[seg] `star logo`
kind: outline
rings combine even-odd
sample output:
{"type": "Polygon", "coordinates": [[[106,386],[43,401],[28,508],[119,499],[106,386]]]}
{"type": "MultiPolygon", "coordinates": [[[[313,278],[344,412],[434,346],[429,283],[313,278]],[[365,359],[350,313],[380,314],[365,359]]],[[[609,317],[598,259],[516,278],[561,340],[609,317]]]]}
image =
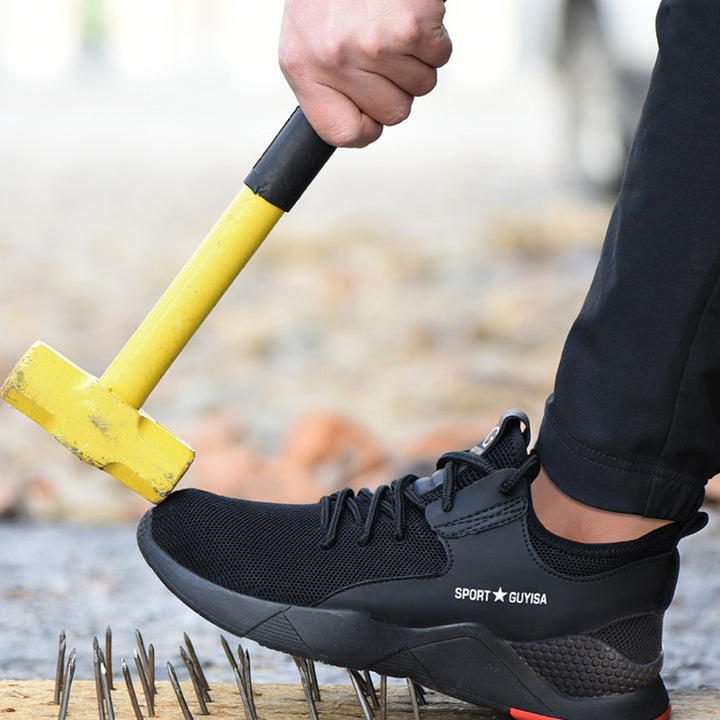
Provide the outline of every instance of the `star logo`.
{"type": "Polygon", "coordinates": [[[503,590],[501,586],[500,586],[497,591],[492,591],[493,593],[495,602],[505,602],[505,597],[507,594],[507,592],[503,590]]]}

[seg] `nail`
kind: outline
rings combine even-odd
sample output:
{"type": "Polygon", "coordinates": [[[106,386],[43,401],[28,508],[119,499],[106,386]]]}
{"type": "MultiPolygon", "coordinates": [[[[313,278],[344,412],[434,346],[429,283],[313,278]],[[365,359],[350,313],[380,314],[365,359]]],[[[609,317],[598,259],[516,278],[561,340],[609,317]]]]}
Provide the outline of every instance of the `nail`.
{"type": "Polygon", "coordinates": [[[62,699],[58,716],[58,720],[66,720],[70,694],[70,690],[76,666],[76,651],[74,647],[70,654],[66,669],[64,675],[64,679],[62,695],[62,699]]]}
{"type": "Polygon", "coordinates": [[[63,684],[63,676],[65,663],[66,638],[64,630],[59,634],[58,651],[56,670],[55,685],[53,703],[59,705],[61,701],[61,691],[63,684]]]}
{"type": "Polygon", "coordinates": [[[151,718],[155,716],[154,707],[154,697],[149,686],[147,675],[141,659],[137,649],[133,649],[133,653],[134,659],[147,705],[148,714],[151,718]]]}
{"type": "Polygon", "coordinates": [[[304,658],[297,657],[293,656],[293,659],[297,666],[301,681],[312,720],[319,720],[317,709],[311,687],[306,664],[304,658]]]}
{"type": "Polygon", "coordinates": [[[104,654],[98,642],[97,636],[94,636],[93,641],[94,666],[96,673],[96,690],[98,694],[99,711],[103,716],[107,714],[108,720],[115,720],[110,687],[105,660],[104,654]]]}
{"type": "Polygon", "coordinates": [[[241,644],[238,644],[238,648],[237,651],[241,666],[241,671],[243,676],[244,684],[246,688],[249,700],[252,710],[252,715],[255,717],[257,713],[254,701],[251,667],[249,652],[243,649],[241,644]]]}
{"type": "Polygon", "coordinates": [[[190,676],[198,703],[200,706],[202,716],[210,714],[205,701],[205,695],[203,687],[192,661],[188,654],[182,646],[179,647],[180,654],[190,676]]]}
{"type": "Polygon", "coordinates": [[[139,629],[135,629],[135,635],[137,647],[143,665],[147,668],[148,662],[148,657],[143,638],[141,633],[139,629]]]}
{"type": "Polygon", "coordinates": [[[155,652],[153,644],[151,643],[148,645],[147,662],[146,670],[148,679],[148,686],[151,692],[153,699],[153,705],[157,690],[155,680],[155,652]]]}
{"type": "Polygon", "coordinates": [[[170,662],[168,661],[166,665],[170,681],[183,714],[184,720],[194,720],[186,701],[176,675],[174,668],[170,662]]]}
{"type": "Polygon", "coordinates": [[[355,678],[359,687],[372,708],[376,708],[379,704],[372,680],[368,671],[363,671],[362,675],[358,670],[348,670],[355,678]]]}
{"type": "Polygon", "coordinates": [[[387,676],[381,674],[380,679],[380,720],[387,720],[387,676]]]}
{"type": "Polygon", "coordinates": [[[100,666],[99,647],[97,637],[93,637],[93,664],[96,693],[98,708],[98,714],[99,720],[106,720],[104,704],[104,695],[102,686],[102,682],[100,670],[100,666]]]}
{"type": "Polygon", "coordinates": [[[362,678],[357,671],[351,669],[347,669],[348,674],[361,707],[364,716],[366,720],[372,720],[372,711],[368,702],[363,685],[362,678]]]}
{"type": "MultiPolygon", "coordinates": [[[[140,659],[142,663],[148,683],[150,683],[150,660],[145,645],[143,637],[139,629],[135,629],[136,642],[140,659]]],[[[154,668],[152,672],[153,676],[153,682],[149,686],[154,700],[156,690],[154,679],[154,668]]]]}
{"type": "Polygon", "coordinates": [[[242,699],[245,712],[246,720],[257,720],[256,712],[252,695],[252,687],[248,688],[244,664],[245,657],[239,644],[238,649],[238,655],[241,659],[243,666],[242,672],[226,640],[221,634],[220,638],[223,649],[230,665],[239,691],[242,699]]]}
{"type": "Polygon", "coordinates": [[[100,654],[100,664],[99,662],[101,677],[101,682],[108,720],[115,720],[114,709],[111,694],[109,678],[107,673],[107,669],[100,654]]]}
{"type": "Polygon", "coordinates": [[[411,702],[413,713],[415,720],[421,720],[419,705],[419,699],[416,687],[416,685],[412,679],[407,678],[407,684],[411,702]]]}
{"type": "MultiPolygon", "coordinates": [[[[183,636],[188,653],[195,667],[198,677],[200,680],[205,691],[210,689],[209,685],[193,645],[187,633],[183,633],[183,636]]],[[[209,694],[206,692],[206,699],[210,700],[209,694]]]]}
{"type": "Polygon", "coordinates": [[[121,658],[121,668],[124,677],[130,700],[136,719],[137,720],[144,720],[143,716],[137,697],[132,680],[129,668],[128,668],[124,658],[121,658]]]}
{"type": "Polygon", "coordinates": [[[353,669],[353,670],[348,669],[348,672],[352,673],[365,697],[372,707],[377,707],[377,697],[368,671],[364,671],[362,674],[358,671],[353,669]]]}
{"type": "Polygon", "coordinates": [[[231,666],[232,670],[238,669],[237,662],[236,662],[229,645],[225,638],[221,634],[220,638],[222,647],[231,666]]]}
{"type": "Polygon", "coordinates": [[[112,632],[109,624],[106,628],[105,637],[105,660],[110,689],[114,689],[112,666],[112,632]]]}
{"type": "MultiPolygon", "coordinates": [[[[188,650],[188,654],[195,676],[198,681],[198,686],[206,702],[212,702],[209,690],[209,686],[205,677],[203,671],[196,654],[194,654],[194,648],[192,653],[188,650]]],[[[192,647],[191,643],[190,647],[192,647]]]]}
{"type": "Polygon", "coordinates": [[[316,670],[315,663],[313,660],[306,660],[311,687],[313,694],[314,699],[318,702],[322,701],[321,700],[320,688],[319,685],[316,670]]]}
{"type": "Polygon", "coordinates": [[[234,677],[242,699],[246,720],[257,720],[257,715],[250,698],[250,694],[244,680],[238,667],[234,665],[233,670],[234,677]]]}
{"type": "Polygon", "coordinates": [[[365,687],[367,691],[368,700],[369,700],[373,708],[379,708],[379,702],[378,698],[373,682],[372,678],[368,670],[363,670],[363,676],[365,683],[365,687]]]}

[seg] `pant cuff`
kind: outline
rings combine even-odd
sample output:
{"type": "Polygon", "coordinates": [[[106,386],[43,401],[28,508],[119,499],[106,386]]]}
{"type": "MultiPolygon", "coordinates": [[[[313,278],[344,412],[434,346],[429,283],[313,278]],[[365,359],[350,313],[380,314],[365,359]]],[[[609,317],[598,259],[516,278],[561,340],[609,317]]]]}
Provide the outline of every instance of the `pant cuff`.
{"type": "Polygon", "coordinates": [[[579,502],[606,510],[680,521],[688,520],[701,506],[704,496],[703,484],[705,480],[676,473],[669,469],[649,463],[629,461],[612,457],[591,448],[576,440],[566,428],[546,409],[535,447],[544,469],[558,488],[579,502]]]}

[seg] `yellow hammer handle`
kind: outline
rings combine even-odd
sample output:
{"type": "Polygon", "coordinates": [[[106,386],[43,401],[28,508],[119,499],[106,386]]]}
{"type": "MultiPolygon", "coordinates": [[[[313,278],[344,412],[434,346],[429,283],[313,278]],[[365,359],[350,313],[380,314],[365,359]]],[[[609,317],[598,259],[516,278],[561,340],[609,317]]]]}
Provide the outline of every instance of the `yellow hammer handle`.
{"type": "Polygon", "coordinates": [[[291,208],[335,149],[324,143],[314,132],[298,107],[246,179],[246,183],[207,237],[101,377],[99,381],[135,408],[140,408],[166,371],[283,214],[291,208]]]}
{"type": "Polygon", "coordinates": [[[100,378],[100,382],[133,406],[139,408],[192,336],[282,215],[283,211],[252,192],[246,185],[241,190],[212,230],[100,378]]]}

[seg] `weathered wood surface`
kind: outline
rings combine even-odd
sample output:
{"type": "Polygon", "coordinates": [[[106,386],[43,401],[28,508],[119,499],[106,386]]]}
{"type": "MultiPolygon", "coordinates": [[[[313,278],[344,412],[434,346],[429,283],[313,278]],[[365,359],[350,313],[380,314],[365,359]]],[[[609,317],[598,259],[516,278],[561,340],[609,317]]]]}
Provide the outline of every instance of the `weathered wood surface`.
{"type": "MultiPolygon", "coordinates": [[[[60,707],[52,703],[54,681],[22,681],[0,680],[0,720],[56,720],[60,707]]],[[[260,720],[293,720],[310,718],[302,687],[298,684],[260,684],[255,687],[255,702],[260,720]]],[[[673,708],[672,720],[720,720],[720,691],[715,689],[671,692],[673,708]]],[[[420,710],[424,720],[507,720],[507,715],[465,704],[428,691],[428,704],[420,710]]],[[[322,685],[322,699],[318,706],[320,720],[355,720],[364,718],[351,685],[322,685]]],[[[240,720],[244,715],[241,699],[236,687],[232,684],[218,683],[211,688],[210,718],[218,720],[240,720]]],[[[67,720],[95,720],[98,716],[95,686],[92,681],[74,681],[71,690],[67,720]]],[[[156,719],[161,720],[182,720],[183,716],[169,682],[158,682],[158,693],[156,697],[156,719]]],[[[409,720],[414,716],[405,685],[390,685],[388,689],[389,711],[387,720],[409,720]]],[[[112,696],[116,720],[135,720],[123,681],[116,679],[112,696]]],[[[202,717],[190,683],[182,682],[182,688],[194,718],[198,720],[202,717]]],[[[136,689],[145,718],[147,714],[138,682],[136,689]]]]}

